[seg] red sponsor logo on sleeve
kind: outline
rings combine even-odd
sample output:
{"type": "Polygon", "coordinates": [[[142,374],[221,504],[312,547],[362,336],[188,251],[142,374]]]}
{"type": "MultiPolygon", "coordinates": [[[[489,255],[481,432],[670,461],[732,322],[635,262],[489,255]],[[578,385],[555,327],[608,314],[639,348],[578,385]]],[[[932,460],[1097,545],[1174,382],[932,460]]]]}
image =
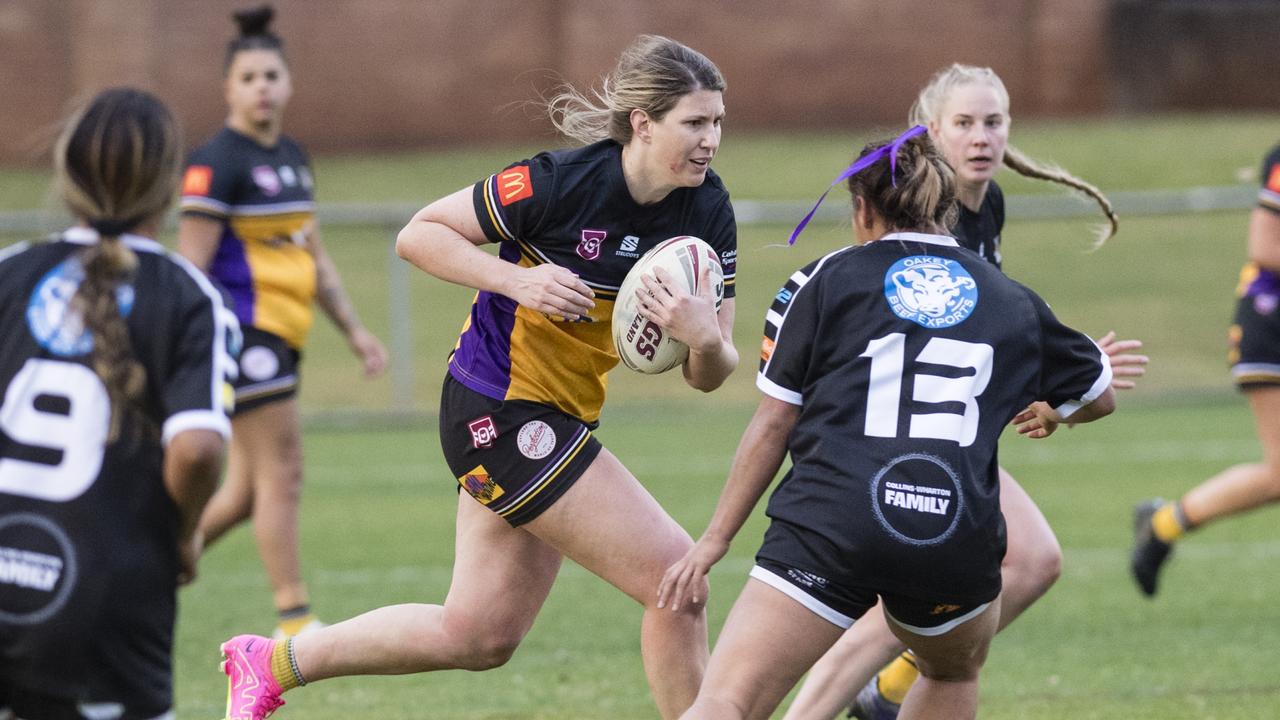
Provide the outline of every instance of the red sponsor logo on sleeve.
{"type": "Polygon", "coordinates": [[[1274,192],[1280,192],[1280,165],[1274,165],[1271,170],[1266,184],[1266,188],[1274,192]]]}
{"type": "Polygon", "coordinates": [[[501,205],[505,206],[530,197],[534,194],[528,166],[520,165],[509,169],[497,175],[495,179],[495,184],[501,205]]]}
{"type": "Polygon", "coordinates": [[[211,186],[212,170],[211,166],[194,165],[187,168],[184,177],[182,187],[182,195],[208,195],[211,186]]]}

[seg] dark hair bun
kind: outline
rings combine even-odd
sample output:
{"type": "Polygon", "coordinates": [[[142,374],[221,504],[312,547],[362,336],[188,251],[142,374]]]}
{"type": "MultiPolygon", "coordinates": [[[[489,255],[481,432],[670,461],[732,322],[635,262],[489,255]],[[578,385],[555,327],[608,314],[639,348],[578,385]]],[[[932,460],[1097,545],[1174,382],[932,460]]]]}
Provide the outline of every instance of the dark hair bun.
{"type": "Polygon", "coordinates": [[[238,11],[232,15],[239,28],[241,37],[248,37],[270,34],[268,27],[274,16],[274,8],[270,5],[265,4],[256,8],[238,11]]]}

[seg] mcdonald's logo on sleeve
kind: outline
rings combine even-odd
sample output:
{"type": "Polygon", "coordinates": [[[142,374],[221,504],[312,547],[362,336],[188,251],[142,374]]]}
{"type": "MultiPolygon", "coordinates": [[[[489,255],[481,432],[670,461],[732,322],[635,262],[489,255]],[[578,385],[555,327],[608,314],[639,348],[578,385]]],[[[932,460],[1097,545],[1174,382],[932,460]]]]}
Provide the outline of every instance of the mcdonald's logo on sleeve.
{"type": "Polygon", "coordinates": [[[1280,192],[1280,164],[1272,166],[1266,185],[1266,188],[1274,192],[1280,192]]]}
{"type": "Polygon", "coordinates": [[[210,190],[212,178],[212,170],[211,166],[195,165],[187,168],[183,179],[182,190],[182,195],[194,195],[207,196],[210,190]]]}
{"type": "Polygon", "coordinates": [[[505,206],[533,196],[533,190],[528,166],[521,165],[513,167],[498,174],[495,179],[496,189],[501,205],[505,206]]]}

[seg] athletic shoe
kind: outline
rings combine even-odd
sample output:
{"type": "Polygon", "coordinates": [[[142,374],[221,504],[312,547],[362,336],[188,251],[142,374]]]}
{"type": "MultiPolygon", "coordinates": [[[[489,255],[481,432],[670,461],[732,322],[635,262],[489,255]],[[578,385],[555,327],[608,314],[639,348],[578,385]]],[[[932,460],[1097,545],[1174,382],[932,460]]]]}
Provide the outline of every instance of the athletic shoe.
{"type": "Polygon", "coordinates": [[[1160,570],[1169,557],[1173,548],[1172,544],[1164,542],[1155,536],[1151,521],[1153,516],[1164,504],[1164,500],[1154,499],[1137,504],[1134,509],[1134,545],[1131,557],[1131,567],[1132,573],[1142,592],[1148,596],[1155,596],[1157,589],[1157,582],[1160,570]]]}
{"type": "Polygon", "coordinates": [[[276,643],[264,637],[252,635],[239,635],[220,645],[224,660],[220,667],[228,677],[228,693],[225,720],[263,720],[286,703],[281,697],[282,690],[271,672],[272,652],[276,643]]]}
{"type": "MultiPolygon", "coordinates": [[[[327,624],[317,619],[313,619],[302,627],[297,633],[294,633],[295,636],[325,627],[327,624]]],[[[273,632],[272,639],[277,641],[286,639],[291,636],[285,632],[281,626],[277,626],[273,632]]]]}
{"type": "Polygon", "coordinates": [[[900,705],[890,701],[882,695],[878,689],[877,680],[874,676],[859,692],[848,712],[848,717],[860,720],[896,720],[900,710],[900,705]]]}

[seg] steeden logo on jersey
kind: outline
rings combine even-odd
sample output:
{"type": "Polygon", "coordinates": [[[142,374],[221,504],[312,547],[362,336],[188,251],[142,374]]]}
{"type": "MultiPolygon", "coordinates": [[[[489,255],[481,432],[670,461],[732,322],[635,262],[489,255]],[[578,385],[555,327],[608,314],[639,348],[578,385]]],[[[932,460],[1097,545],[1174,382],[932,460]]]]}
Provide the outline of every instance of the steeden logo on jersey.
{"type": "Polygon", "coordinates": [[[957,261],[935,256],[918,255],[900,259],[886,271],[884,282],[885,298],[895,315],[929,329],[949,328],[963,322],[974,310],[978,301],[977,284],[967,270],[957,261]]]}
{"type": "Polygon", "coordinates": [[[623,257],[634,258],[641,257],[638,251],[639,237],[632,235],[625,235],[619,248],[615,251],[615,255],[623,257]]]}

